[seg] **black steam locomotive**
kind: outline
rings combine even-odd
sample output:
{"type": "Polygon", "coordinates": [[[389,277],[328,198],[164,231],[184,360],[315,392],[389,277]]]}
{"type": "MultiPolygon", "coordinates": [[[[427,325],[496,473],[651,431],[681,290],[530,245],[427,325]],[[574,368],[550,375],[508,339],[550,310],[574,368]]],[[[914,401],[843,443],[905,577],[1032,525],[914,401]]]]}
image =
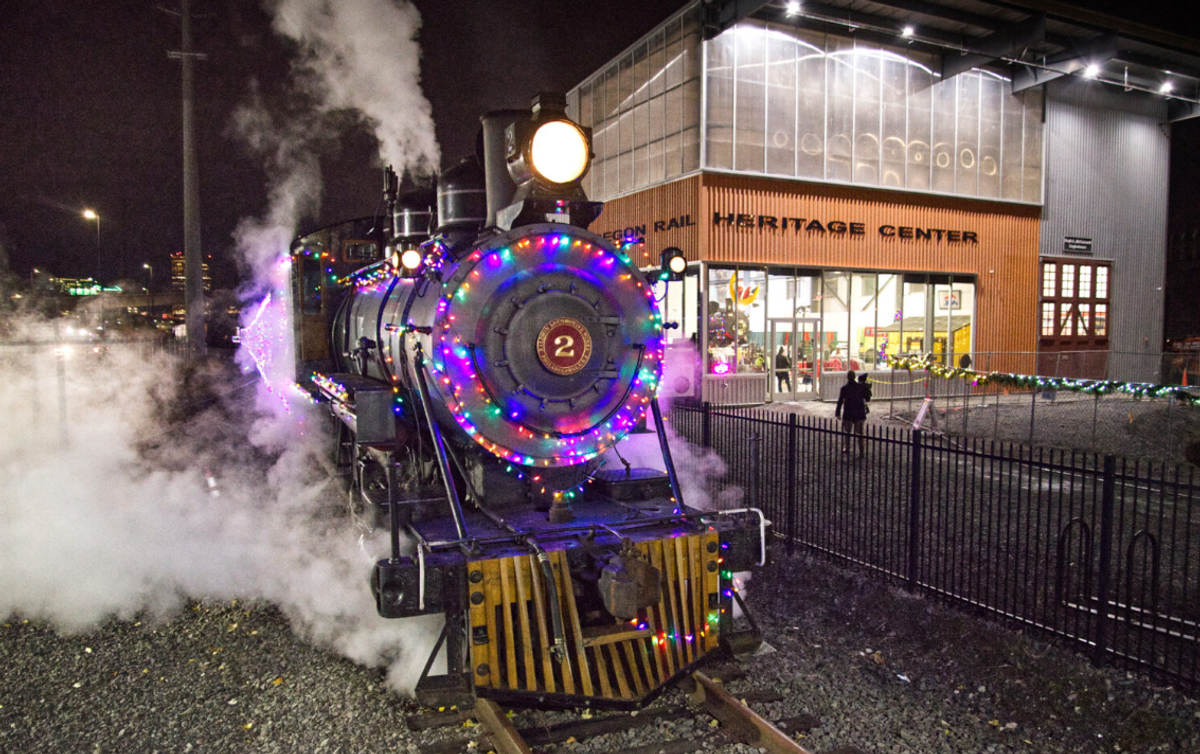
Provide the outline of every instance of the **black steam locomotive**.
{"type": "Polygon", "coordinates": [[[399,197],[395,173],[385,173],[386,218],[345,222],[298,238],[292,246],[292,294],[299,383],[329,408],[336,428],[336,454],[359,496],[391,530],[391,555],[377,562],[370,580],[380,614],[388,619],[443,613],[446,624],[415,690],[425,705],[472,705],[476,695],[522,704],[636,706],[646,703],[672,680],[713,655],[757,644],[756,630],[735,625],[733,573],[763,564],[767,523],[756,509],[707,513],[684,506],[656,396],[664,358],[664,329],[650,280],[622,249],[587,230],[602,206],[587,200],[579,183],[591,159],[590,132],[567,119],[562,96],[540,95],[530,111],[500,111],[483,116],[478,155],[442,172],[434,196],[414,190],[399,197]],[[618,442],[637,431],[661,450],[663,471],[605,462],[618,442]],[[446,673],[429,672],[444,644],[446,673]]]}

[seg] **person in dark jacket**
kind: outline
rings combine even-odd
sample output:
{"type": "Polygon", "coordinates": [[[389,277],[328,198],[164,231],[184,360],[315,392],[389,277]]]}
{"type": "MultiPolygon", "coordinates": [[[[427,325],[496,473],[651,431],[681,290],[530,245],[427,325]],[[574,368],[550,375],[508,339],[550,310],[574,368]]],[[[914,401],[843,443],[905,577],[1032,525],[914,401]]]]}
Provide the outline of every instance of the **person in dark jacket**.
{"type": "Polygon", "coordinates": [[[775,365],[777,382],[779,391],[783,391],[785,383],[787,386],[786,391],[791,392],[791,381],[790,374],[792,366],[783,346],[780,346],[775,357],[775,365]]]}
{"type": "Polygon", "coordinates": [[[835,411],[835,417],[842,419],[842,429],[843,433],[842,448],[843,453],[849,452],[851,431],[858,436],[858,454],[861,458],[865,453],[865,447],[864,426],[867,414],[866,401],[867,387],[856,382],[856,373],[852,370],[847,372],[847,383],[841,388],[835,411]]]}
{"type": "MultiPolygon", "coordinates": [[[[864,400],[869,404],[873,396],[873,391],[868,379],[868,374],[864,372],[858,375],[857,381],[864,393],[864,400]]],[[[867,405],[865,414],[869,414],[869,405],[867,405]]]]}

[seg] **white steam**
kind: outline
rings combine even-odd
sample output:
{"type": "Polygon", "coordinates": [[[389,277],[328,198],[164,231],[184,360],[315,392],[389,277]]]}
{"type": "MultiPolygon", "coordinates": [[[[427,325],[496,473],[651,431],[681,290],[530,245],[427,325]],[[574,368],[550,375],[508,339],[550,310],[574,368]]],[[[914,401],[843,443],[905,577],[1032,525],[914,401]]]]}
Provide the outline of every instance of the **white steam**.
{"type": "Polygon", "coordinates": [[[367,665],[389,665],[397,688],[410,689],[432,643],[428,631],[378,617],[364,581],[376,554],[386,546],[377,534],[360,544],[341,490],[327,469],[325,442],[303,432],[303,409],[260,417],[249,428],[254,384],[233,373],[190,375],[187,380],[213,382],[225,395],[184,423],[163,421],[169,413],[188,407],[175,389],[183,380],[178,362],[144,347],[114,345],[97,353],[91,343],[76,341],[64,360],[52,344],[0,350],[0,414],[7,418],[0,436],[0,504],[0,619],[13,615],[46,621],[65,632],[85,631],[112,616],[170,618],[190,599],[266,600],[280,607],[298,632],[367,665]],[[213,497],[204,477],[209,468],[219,481],[221,494],[213,497]],[[65,443],[57,416],[65,408],[65,443]]]}
{"type": "Polygon", "coordinates": [[[235,234],[244,268],[254,279],[244,289],[247,315],[260,315],[259,353],[271,363],[269,383],[229,369],[196,374],[164,354],[119,345],[99,352],[81,339],[65,359],[56,354],[53,326],[14,322],[5,339],[46,341],[47,345],[0,349],[1,394],[0,485],[0,615],[46,620],[62,631],[88,630],[112,616],[148,615],[168,619],[189,599],[260,599],[279,605],[299,633],[366,665],[386,665],[394,686],[409,691],[437,635],[437,618],[393,622],[378,617],[365,577],[378,554],[386,552],[386,537],[365,532],[347,512],[346,495],[328,467],[326,437],[305,428],[319,424],[309,407],[285,384],[291,358],[286,253],[300,223],[321,205],[320,154],[353,109],[380,139],[380,157],[398,171],[432,172],[439,160],[428,104],[419,90],[418,15],[409,3],[368,0],[321,2],[274,1],[277,31],[298,43],[301,96],[288,92],[289,112],[274,112],[255,86],[250,101],[235,114],[230,130],[267,168],[269,206],[262,217],[242,222],[235,234]],[[220,397],[200,410],[186,403],[200,393],[220,397]],[[204,391],[176,391],[184,383],[208,385],[204,391]],[[220,496],[211,495],[206,469],[219,485],[220,496]],[[272,293],[270,306],[255,306],[272,293]]]}
{"type": "Polygon", "coordinates": [[[409,3],[389,0],[274,0],[268,4],[274,15],[274,30],[299,44],[299,54],[294,68],[324,110],[352,109],[358,112],[379,139],[382,162],[398,169],[408,167],[425,174],[437,169],[439,152],[434,136],[431,107],[420,88],[420,50],[415,40],[420,26],[419,12],[409,3]]]}

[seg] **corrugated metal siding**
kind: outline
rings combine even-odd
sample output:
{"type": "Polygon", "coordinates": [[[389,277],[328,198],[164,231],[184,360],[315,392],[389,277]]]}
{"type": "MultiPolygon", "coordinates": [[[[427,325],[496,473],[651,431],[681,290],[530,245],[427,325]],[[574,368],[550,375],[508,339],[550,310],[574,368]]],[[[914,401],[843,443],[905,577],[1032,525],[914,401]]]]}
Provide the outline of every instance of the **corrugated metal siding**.
{"type": "Polygon", "coordinates": [[[1094,259],[1112,259],[1109,378],[1122,380],[1157,381],[1156,361],[1144,356],[1161,350],[1163,313],[1169,167],[1169,135],[1165,99],[1142,93],[1123,92],[1067,77],[1050,83],[1047,88],[1047,183],[1041,254],[1061,257],[1064,236],[1092,238],[1094,259]]]}
{"type": "Polygon", "coordinates": [[[707,260],[756,264],[777,264],[863,270],[958,273],[976,275],[977,315],[976,351],[1032,351],[1036,348],[1037,257],[1040,208],[1026,206],[811,184],[705,174],[707,260]],[[760,215],[863,223],[865,234],[857,236],[803,231],[712,226],[714,213],[732,213],[760,215]],[[978,235],[978,244],[953,243],[880,236],[879,227],[886,225],[973,231],[978,235]]]}

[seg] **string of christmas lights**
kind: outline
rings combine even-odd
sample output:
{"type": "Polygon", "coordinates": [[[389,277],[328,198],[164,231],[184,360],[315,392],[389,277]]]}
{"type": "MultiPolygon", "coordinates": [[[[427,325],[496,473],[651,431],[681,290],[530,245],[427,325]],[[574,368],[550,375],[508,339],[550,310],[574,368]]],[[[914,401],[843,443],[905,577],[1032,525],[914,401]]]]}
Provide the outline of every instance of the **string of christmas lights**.
{"type": "Polygon", "coordinates": [[[892,364],[895,368],[910,371],[923,370],[939,378],[968,380],[974,385],[994,385],[1016,389],[1058,390],[1092,395],[1127,394],[1137,398],[1165,398],[1172,397],[1182,402],[1192,404],[1200,397],[1192,394],[1188,388],[1182,386],[1105,380],[1095,380],[1060,377],[1048,377],[997,372],[978,372],[967,368],[953,367],[912,357],[893,358],[892,364]]]}

